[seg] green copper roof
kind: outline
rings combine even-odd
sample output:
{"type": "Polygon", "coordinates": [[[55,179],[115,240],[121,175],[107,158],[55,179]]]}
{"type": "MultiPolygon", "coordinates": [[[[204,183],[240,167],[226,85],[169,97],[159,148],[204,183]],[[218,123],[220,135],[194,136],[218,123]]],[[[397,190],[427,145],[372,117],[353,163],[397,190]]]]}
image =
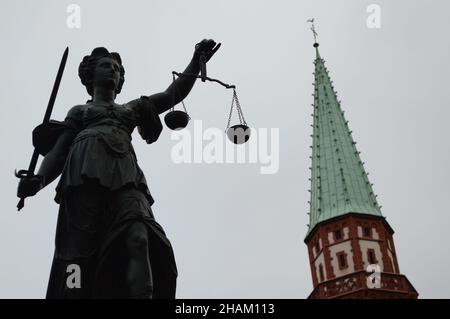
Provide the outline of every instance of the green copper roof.
{"type": "Polygon", "coordinates": [[[381,216],[381,211],[361,160],[343,112],[323,60],[320,56],[317,46],[316,47],[314,95],[313,134],[311,180],[310,220],[308,234],[318,223],[349,213],[357,213],[381,216]]]}

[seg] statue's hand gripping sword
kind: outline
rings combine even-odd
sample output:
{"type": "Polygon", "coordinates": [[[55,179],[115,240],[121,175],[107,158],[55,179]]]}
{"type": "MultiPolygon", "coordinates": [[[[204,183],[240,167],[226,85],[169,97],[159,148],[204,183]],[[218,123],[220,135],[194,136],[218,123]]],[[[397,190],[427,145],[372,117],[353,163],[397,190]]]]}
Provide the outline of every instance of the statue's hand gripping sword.
{"type": "MultiPolygon", "coordinates": [[[[59,87],[67,59],[69,50],[67,46],[62,57],[56,77],[51,94],[42,124],[44,125],[49,123],[54,104],[59,87]]],[[[39,152],[35,146],[33,153],[28,169],[28,170],[22,169],[24,170],[15,171],[15,176],[19,178],[30,177],[34,176],[34,173],[39,155],[39,152]]],[[[17,206],[19,212],[24,206],[25,198],[21,198],[17,206]]]]}

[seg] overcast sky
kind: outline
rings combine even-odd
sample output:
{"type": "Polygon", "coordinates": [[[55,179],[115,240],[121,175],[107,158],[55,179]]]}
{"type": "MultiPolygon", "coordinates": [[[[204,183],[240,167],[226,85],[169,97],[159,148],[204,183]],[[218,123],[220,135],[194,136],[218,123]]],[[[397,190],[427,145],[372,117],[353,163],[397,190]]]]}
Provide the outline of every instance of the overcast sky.
{"type": "MultiPolygon", "coordinates": [[[[171,158],[171,150],[176,142],[171,139],[171,130],[165,128],[158,142],[148,146],[135,131],[133,139],[139,162],[156,202],[153,207],[156,218],[164,228],[173,245],[179,272],[177,298],[306,298],[313,289],[306,246],[303,242],[308,221],[309,177],[313,91],[313,39],[306,20],[315,16],[321,52],[336,88],[384,214],[396,233],[394,237],[401,272],[407,276],[423,298],[450,297],[450,260],[448,232],[450,227],[450,156],[449,143],[450,91],[448,87],[450,40],[450,3],[444,0],[424,1],[366,1],[230,0],[200,1],[30,1],[1,1],[0,14],[1,49],[0,140],[1,149],[0,166],[1,211],[0,218],[0,298],[44,298],[52,259],[58,205],[53,201],[55,182],[27,202],[20,214],[15,211],[17,179],[12,175],[15,168],[27,168],[31,154],[31,129],[42,120],[61,55],[67,45],[71,49],[52,118],[62,120],[70,107],[86,101],[88,96],[77,75],[78,64],[95,46],[104,46],[121,54],[126,73],[124,87],[116,101],[120,103],[164,90],[171,82],[171,70],[182,71],[191,59],[195,43],[204,38],[213,38],[223,45],[208,64],[208,75],[235,84],[247,122],[255,128],[279,128],[279,169],[276,174],[261,175],[260,164],[175,164],[171,158]],[[373,3],[381,6],[381,29],[367,28],[367,6],[373,3]],[[81,7],[81,28],[67,27],[67,8],[72,2],[81,7]]],[[[185,103],[192,118],[202,120],[204,128],[225,128],[232,94],[217,84],[198,81],[185,103]]]]}

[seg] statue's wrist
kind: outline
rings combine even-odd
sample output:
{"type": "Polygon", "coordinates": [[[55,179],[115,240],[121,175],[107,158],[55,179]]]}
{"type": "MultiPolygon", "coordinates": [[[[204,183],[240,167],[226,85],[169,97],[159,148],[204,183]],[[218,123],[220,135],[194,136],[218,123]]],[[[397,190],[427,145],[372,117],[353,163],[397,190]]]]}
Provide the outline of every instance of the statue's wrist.
{"type": "Polygon", "coordinates": [[[38,177],[40,179],[39,190],[45,187],[46,185],[46,180],[45,176],[41,175],[36,175],[36,177],[38,177]]]}
{"type": "Polygon", "coordinates": [[[191,60],[190,64],[192,68],[193,68],[195,72],[193,73],[199,73],[200,71],[200,57],[199,57],[194,54],[194,55],[191,60]]]}

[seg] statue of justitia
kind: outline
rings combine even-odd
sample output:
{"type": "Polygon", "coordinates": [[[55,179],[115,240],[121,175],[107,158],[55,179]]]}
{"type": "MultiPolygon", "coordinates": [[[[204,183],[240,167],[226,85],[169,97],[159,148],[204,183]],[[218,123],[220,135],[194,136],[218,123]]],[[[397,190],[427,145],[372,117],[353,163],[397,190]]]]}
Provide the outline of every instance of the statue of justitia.
{"type": "Polygon", "coordinates": [[[155,220],[151,207],[154,201],[149,190],[143,173],[138,164],[131,140],[131,134],[136,127],[144,140],[150,144],[157,140],[163,128],[159,115],[183,100],[190,92],[200,71],[200,59],[207,62],[220,47],[212,40],[204,40],[196,45],[192,59],[184,72],[191,75],[180,77],[163,92],[141,97],[124,104],[115,103],[116,96],[120,93],[124,80],[124,69],[120,55],[101,47],[95,48],[90,55],[84,57],[79,66],[79,75],[91,98],[87,103],[74,106],[69,110],[64,121],[51,121],[36,128],[33,133],[35,147],[45,156],[37,174],[20,178],[17,196],[21,198],[32,196],[61,175],[56,191],[55,201],[59,204],[59,210],[55,242],[55,251],[46,298],[175,298],[177,270],[172,247],[163,229],[155,220]],[[79,285],[70,285],[71,270],[75,264],[81,275],[79,285]]]}

